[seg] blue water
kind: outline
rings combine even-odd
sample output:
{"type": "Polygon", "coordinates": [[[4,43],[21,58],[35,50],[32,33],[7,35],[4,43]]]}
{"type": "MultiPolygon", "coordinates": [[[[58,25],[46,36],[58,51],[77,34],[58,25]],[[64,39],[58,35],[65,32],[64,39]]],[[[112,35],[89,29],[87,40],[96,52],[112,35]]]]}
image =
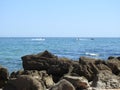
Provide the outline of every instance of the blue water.
{"type": "Polygon", "coordinates": [[[36,38],[30,37],[32,38],[0,38],[0,65],[7,67],[10,72],[15,71],[21,69],[22,69],[22,65],[21,56],[29,54],[36,54],[42,51],[47,50],[48,50],[54,54],[60,57],[67,57],[71,59],[78,60],[80,56],[86,56],[103,59],[105,60],[110,56],[120,56],[120,38],[94,38],[94,40],[91,40],[91,38],[36,38]]]}

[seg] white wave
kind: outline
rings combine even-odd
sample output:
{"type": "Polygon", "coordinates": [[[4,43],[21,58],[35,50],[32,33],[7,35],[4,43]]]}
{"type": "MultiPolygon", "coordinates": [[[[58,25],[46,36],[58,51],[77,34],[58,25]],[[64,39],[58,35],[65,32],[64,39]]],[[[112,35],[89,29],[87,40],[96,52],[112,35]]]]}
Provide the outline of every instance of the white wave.
{"type": "Polygon", "coordinates": [[[34,39],[30,39],[33,41],[45,41],[45,38],[36,38],[34,39]]]}
{"type": "Polygon", "coordinates": [[[99,54],[94,53],[90,53],[86,52],[85,54],[89,56],[99,56],[99,54]]]}
{"type": "Polygon", "coordinates": [[[76,40],[87,40],[89,39],[84,39],[76,38],[76,40]]]}

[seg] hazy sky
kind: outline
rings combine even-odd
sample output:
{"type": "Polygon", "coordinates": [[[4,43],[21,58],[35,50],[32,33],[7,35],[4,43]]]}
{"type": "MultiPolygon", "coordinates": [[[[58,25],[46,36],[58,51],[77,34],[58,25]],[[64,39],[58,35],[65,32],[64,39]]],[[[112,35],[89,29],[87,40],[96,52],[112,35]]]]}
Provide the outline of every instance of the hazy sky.
{"type": "Polygon", "coordinates": [[[15,37],[65,37],[113,37],[120,37],[120,0],[0,0],[0,37],[4,37],[8,36],[15,37]]]}

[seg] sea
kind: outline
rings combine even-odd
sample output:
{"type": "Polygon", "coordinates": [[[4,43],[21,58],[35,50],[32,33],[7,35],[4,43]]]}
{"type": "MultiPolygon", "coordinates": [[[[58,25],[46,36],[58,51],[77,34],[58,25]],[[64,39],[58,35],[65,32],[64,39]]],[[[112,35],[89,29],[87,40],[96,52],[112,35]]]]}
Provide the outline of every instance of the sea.
{"type": "Polygon", "coordinates": [[[110,56],[120,56],[120,38],[95,38],[71,37],[0,37],[0,65],[7,68],[8,69],[10,73],[18,70],[23,69],[22,64],[22,62],[21,57],[25,55],[31,54],[35,54],[45,51],[43,50],[47,50],[56,55],[59,57],[66,57],[73,60],[80,60],[78,59],[82,56],[85,56],[93,58],[98,58],[104,60],[108,60],[106,59],[110,56]]]}

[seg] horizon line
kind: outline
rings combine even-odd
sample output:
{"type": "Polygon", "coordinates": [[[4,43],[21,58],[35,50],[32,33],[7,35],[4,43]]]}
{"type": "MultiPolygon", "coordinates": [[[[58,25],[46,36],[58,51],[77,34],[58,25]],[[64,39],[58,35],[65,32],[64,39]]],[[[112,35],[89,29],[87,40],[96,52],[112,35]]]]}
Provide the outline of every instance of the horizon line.
{"type": "Polygon", "coordinates": [[[89,36],[84,37],[86,36],[57,36],[59,37],[53,36],[0,36],[0,38],[120,38],[120,37],[117,37],[113,36],[115,37],[111,36],[113,37],[109,37],[103,36],[105,37],[101,36],[95,37],[97,36],[93,37],[89,36]]]}

